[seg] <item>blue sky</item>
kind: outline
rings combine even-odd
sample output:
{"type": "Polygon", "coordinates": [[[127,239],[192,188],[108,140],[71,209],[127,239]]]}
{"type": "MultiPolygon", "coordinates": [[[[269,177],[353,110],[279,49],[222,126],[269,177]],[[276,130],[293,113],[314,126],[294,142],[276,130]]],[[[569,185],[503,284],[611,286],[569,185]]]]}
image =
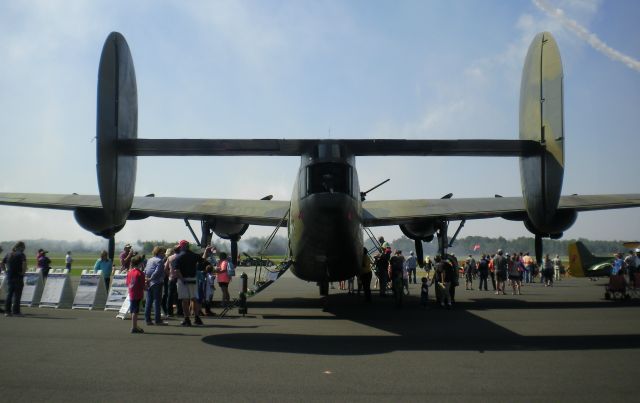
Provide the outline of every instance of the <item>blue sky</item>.
{"type": "MultiPolygon", "coordinates": [[[[554,34],[561,50],[565,75],[566,164],[563,194],[639,193],[640,70],[628,66],[640,57],[640,2],[629,0],[603,2],[568,0],[526,1],[109,1],[6,1],[0,3],[0,97],[2,149],[0,191],[96,194],[95,161],[95,106],[97,69],[102,44],[110,31],[119,31],[126,37],[132,52],[137,75],[139,104],[139,137],[146,138],[480,138],[513,139],[518,138],[518,106],[521,68],[528,45],[538,31],[549,30],[554,34]]],[[[299,158],[139,158],[136,194],[143,195],[257,199],[267,194],[289,200],[299,158]]],[[[457,197],[521,196],[518,161],[514,158],[369,158],[356,161],[363,189],[390,177],[392,181],[370,194],[370,199],[438,198],[451,191],[457,197]]],[[[0,206],[0,240],[41,237],[72,240],[96,238],[76,225],[71,213],[0,206]]],[[[640,208],[610,212],[582,213],[565,238],[640,239],[640,208]]],[[[128,224],[117,237],[122,240],[187,238],[188,233],[180,220],[151,219],[128,224]]],[[[497,219],[468,222],[461,235],[503,236],[510,238],[529,234],[522,224],[497,219]]],[[[400,235],[398,228],[377,228],[375,232],[393,238],[400,235]]],[[[270,229],[251,228],[247,235],[265,235],[270,229]]]]}

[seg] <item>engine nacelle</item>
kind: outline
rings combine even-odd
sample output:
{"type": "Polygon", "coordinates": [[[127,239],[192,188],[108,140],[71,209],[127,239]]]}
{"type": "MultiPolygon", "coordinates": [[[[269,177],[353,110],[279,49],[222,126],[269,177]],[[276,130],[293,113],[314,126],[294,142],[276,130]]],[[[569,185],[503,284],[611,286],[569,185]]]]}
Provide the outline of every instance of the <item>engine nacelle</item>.
{"type": "Polygon", "coordinates": [[[112,32],[104,43],[99,66],[97,96],[97,177],[102,207],[102,216],[96,212],[78,211],[75,216],[80,225],[92,232],[116,232],[124,226],[130,211],[134,195],[137,163],[135,156],[119,154],[117,144],[118,139],[137,139],[137,120],[138,114],[136,77],[130,50],[124,37],[116,32],[112,32]],[[91,218],[97,219],[95,225],[86,221],[91,218]]]}
{"type": "Polygon", "coordinates": [[[562,235],[562,233],[571,227],[575,222],[577,218],[577,212],[574,210],[561,210],[556,213],[554,221],[553,221],[543,229],[535,225],[529,218],[524,221],[525,226],[531,233],[554,239],[559,239],[562,235]]]}
{"type": "Polygon", "coordinates": [[[403,234],[409,238],[415,240],[420,240],[424,241],[429,242],[433,239],[434,235],[437,230],[437,226],[435,221],[431,220],[422,220],[407,224],[401,224],[400,228],[403,234]]]}
{"type": "Polygon", "coordinates": [[[520,95],[520,112],[519,135],[521,140],[535,140],[543,146],[540,155],[520,157],[521,182],[527,217],[525,224],[530,231],[536,234],[558,234],[569,228],[575,221],[577,215],[575,211],[557,211],[561,194],[564,169],[563,76],[562,62],[557,44],[552,35],[546,31],[537,35],[531,43],[526,57],[522,75],[520,95]]]}
{"type": "Polygon", "coordinates": [[[105,238],[109,238],[113,236],[124,227],[124,222],[118,225],[113,225],[111,219],[107,217],[102,209],[82,208],[74,210],[74,217],[77,223],[84,229],[97,235],[105,238]]]}
{"type": "Polygon", "coordinates": [[[233,240],[239,240],[244,233],[245,233],[249,226],[248,224],[244,224],[228,221],[218,219],[216,220],[207,222],[208,227],[220,238],[224,239],[233,240]]]}

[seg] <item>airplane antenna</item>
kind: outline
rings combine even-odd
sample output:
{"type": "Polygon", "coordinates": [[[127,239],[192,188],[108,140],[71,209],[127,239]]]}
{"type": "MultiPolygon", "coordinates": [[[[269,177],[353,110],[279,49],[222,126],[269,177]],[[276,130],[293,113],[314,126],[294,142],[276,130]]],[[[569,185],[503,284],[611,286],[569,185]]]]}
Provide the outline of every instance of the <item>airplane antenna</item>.
{"type": "Polygon", "coordinates": [[[376,189],[382,185],[390,181],[390,178],[387,179],[373,187],[368,190],[364,192],[360,192],[361,200],[361,201],[365,201],[366,197],[367,194],[372,191],[376,189]]]}

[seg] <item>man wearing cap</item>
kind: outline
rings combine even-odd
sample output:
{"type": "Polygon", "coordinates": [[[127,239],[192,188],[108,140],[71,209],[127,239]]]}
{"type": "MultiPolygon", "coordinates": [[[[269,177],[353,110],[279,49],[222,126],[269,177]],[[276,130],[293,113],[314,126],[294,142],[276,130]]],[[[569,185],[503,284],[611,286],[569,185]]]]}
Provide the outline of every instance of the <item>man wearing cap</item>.
{"type": "Polygon", "coordinates": [[[129,270],[131,265],[131,259],[134,255],[131,244],[126,244],[124,247],[123,251],[121,252],[119,256],[121,268],[123,270],[129,270]]]}
{"type": "Polygon", "coordinates": [[[194,316],[194,323],[201,326],[203,323],[199,316],[200,312],[200,305],[198,301],[196,275],[197,265],[205,262],[201,255],[196,254],[189,250],[189,243],[185,240],[181,240],[178,245],[177,255],[174,261],[174,266],[177,278],[177,283],[178,297],[181,301],[184,317],[184,321],[180,324],[183,326],[191,326],[190,313],[190,308],[192,308],[194,316]]]}
{"type": "Polygon", "coordinates": [[[46,279],[48,275],[50,268],[51,260],[46,256],[48,252],[48,251],[41,249],[38,250],[37,267],[40,269],[44,279],[46,279]]]}

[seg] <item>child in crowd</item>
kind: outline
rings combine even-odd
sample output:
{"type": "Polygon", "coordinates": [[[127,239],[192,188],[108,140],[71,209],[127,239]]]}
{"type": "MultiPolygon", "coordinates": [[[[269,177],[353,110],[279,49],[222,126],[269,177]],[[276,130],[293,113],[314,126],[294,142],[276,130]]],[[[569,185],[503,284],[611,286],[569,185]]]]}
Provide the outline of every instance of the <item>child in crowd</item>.
{"type": "Polygon", "coordinates": [[[433,282],[434,281],[428,281],[430,280],[426,277],[422,277],[421,280],[421,306],[426,309],[427,308],[428,300],[428,296],[429,288],[433,282]]]}
{"type": "Polygon", "coordinates": [[[137,326],[139,309],[140,309],[140,303],[143,297],[145,285],[145,276],[142,270],[142,256],[136,254],[131,261],[131,268],[127,274],[126,284],[127,284],[130,303],[130,308],[132,323],[131,333],[144,333],[144,330],[137,326]]]}
{"type": "Polygon", "coordinates": [[[215,287],[215,275],[213,271],[213,267],[211,265],[207,265],[205,270],[206,274],[206,286],[204,306],[205,308],[205,315],[208,316],[216,316],[211,310],[213,307],[213,298],[215,287]]]}

